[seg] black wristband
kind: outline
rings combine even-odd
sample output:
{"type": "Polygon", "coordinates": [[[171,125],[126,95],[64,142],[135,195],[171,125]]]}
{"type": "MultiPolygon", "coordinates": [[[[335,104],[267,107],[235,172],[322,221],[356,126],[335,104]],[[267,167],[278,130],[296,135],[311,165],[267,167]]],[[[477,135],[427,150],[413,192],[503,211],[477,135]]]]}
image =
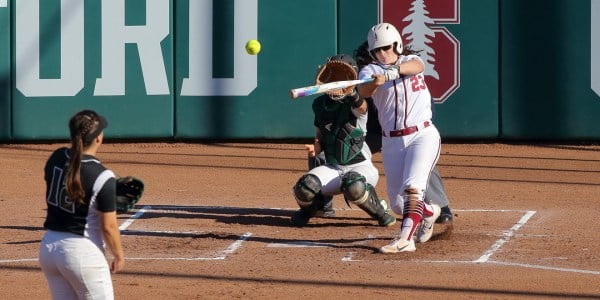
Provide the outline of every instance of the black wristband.
{"type": "Polygon", "coordinates": [[[353,91],[347,96],[349,102],[352,107],[356,108],[360,107],[363,103],[364,102],[364,98],[360,96],[360,94],[355,90],[357,89],[353,89],[353,91]]]}

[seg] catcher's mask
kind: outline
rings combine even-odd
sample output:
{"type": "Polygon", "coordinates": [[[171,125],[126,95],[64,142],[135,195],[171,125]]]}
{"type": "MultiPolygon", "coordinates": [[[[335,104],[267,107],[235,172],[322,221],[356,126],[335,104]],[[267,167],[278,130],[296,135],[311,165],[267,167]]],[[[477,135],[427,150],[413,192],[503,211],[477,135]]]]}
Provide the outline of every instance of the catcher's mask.
{"type": "MultiPolygon", "coordinates": [[[[345,54],[339,54],[329,58],[324,65],[319,66],[316,78],[316,84],[322,84],[331,82],[351,80],[358,80],[358,68],[356,62],[352,56],[345,54]]],[[[354,86],[348,88],[333,90],[326,93],[332,100],[339,102],[353,91],[354,86]]]]}

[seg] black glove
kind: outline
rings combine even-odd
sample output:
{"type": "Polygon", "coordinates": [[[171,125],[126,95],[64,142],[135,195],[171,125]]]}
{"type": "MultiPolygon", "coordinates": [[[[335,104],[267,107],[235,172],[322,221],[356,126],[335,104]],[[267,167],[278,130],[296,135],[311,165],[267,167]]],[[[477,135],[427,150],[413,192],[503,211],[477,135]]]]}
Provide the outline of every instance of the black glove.
{"type": "Polygon", "coordinates": [[[130,211],[134,206],[140,200],[143,193],[144,187],[144,183],[140,179],[130,176],[125,177],[121,177],[116,179],[116,207],[118,213],[126,213],[130,211]]]}

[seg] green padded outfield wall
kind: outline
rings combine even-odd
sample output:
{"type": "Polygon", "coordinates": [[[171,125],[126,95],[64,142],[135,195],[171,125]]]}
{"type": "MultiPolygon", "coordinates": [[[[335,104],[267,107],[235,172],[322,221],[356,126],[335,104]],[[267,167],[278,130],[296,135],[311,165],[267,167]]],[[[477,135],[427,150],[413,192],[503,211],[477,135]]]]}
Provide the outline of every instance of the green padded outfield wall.
{"type": "Polygon", "coordinates": [[[600,61],[591,59],[600,55],[600,0],[579,0],[575,1],[561,0],[502,0],[501,5],[501,38],[502,44],[501,67],[501,137],[513,139],[583,140],[598,140],[600,136],[600,61]]]}
{"type": "Polygon", "coordinates": [[[354,50],[363,42],[366,41],[366,35],[371,27],[378,22],[378,1],[367,1],[345,0],[340,0],[337,10],[338,41],[338,49],[340,53],[353,54],[354,50]]]}
{"type": "Polygon", "coordinates": [[[180,138],[202,137],[207,138],[281,138],[310,137],[313,131],[310,104],[313,97],[290,100],[287,95],[288,89],[312,84],[317,66],[324,62],[325,58],[339,52],[350,54],[365,40],[369,29],[379,21],[391,22],[399,27],[420,25],[412,35],[413,39],[426,38],[430,28],[434,36],[430,39],[433,45],[425,44],[430,63],[439,62],[433,68],[435,73],[427,80],[432,80],[436,94],[436,121],[446,137],[472,137],[495,138],[498,132],[498,6],[496,1],[462,0],[427,1],[432,8],[411,14],[411,3],[407,1],[357,1],[353,0],[327,1],[243,1],[225,0],[216,2],[207,1],[196,4],[204,9],[194,8],[185,2],[177,6],[176,61],[178,92],[176,96],[176,135],[180,138]],[[249,56],[243,52],[243,44],[252,37],[261,40],[263,51],[257,56],[249,56]],[[202,53],[205,60],[200,63],[187,53],[202,53]],[[467,56],[466,63],[461,64],[463,52],[467,56]],[[409,22],[401,22],[409,15],[413,19],[409,22]],[[205,15],[200,16],[195,11],[202,11],[205,15]]]}
{"type": "Polygon", "coordinates": [[[291,100],[288,93],[291,88],[314,84],[315,67],[326,57],[336,52],[336,2],[319,0],[288,1],[268,0],[221,0],[217,1],[178,1],[176,9],[176,92],[175,101],[176,123],[176,138],[295,138],[312,136],[313,132],[311,106],[308,99],[291,100]],[[244,45],[248,39],[259,39],[262,50],[258,56],[247,55],[244,45]]]}
{"type": "Polygon", "coordinates": [[[600,139],[600,128],[594,120],[600,111],[600,62],[593,60],[591,53],[599,53],[599,28],[600,0],[421,0],[417,1],[377,0],[111,0],[95,1],[73,0],[0,0],[0,141],[52,140],[68,138],[66,122],[73,113],[84,108],[92,108],[107,116],[110,124],[105,136],[120,139],[203,139],[308,138],[313,136],[311,98],[289,99],[289,89],[313,84],[316,68],[327,57],[339,52],[350,53],[364,40],[370,27],[379,21],[387,21],[398,26],[406,43],[420,51],[427,64],[426,77],[435,102],[435,121],[444,139],[600,139]],[[245,41],[255,38],[262,42],[262,52],[255,57],[244,53],[245,41]]]}
{"type": "Polygon", "coordinates": [[[7,0],[0,0],[0,141],[10,139],[11,109],[10,93],[11,89],[10,60],[10,12],[7,0]]]}
{"type": "Polygon", "coordinates": [[[70,0],[11,0],[15,17],[12,21],[14,64],[12,99],[13,138],[19,140],[68,138],[67,122],[70,116],[82,109],[91,108],[106,116],[110,121],[105,136],[114,138],[135,137],[168,137],[173,135],[172,64],[171,1],[130,1],[114,0],[92,1],[70,0]]]}

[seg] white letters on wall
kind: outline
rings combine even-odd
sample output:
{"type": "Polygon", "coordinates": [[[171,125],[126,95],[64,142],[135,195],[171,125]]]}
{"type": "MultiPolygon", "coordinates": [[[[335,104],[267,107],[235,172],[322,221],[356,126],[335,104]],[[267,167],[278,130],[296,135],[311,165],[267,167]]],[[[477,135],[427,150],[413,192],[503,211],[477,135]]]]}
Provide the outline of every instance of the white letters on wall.
{"type": "MultiPolygon", "coordinates": [[[[130,44],[137,45],[145,88],[148,95],[170,95],[167,71],[165,65],[165,57],[160,44],[170,33],[170,17],[169,0],[146,0],[146,24],[139,26],[125,26],[125,5],[123,0],[102,0],[101,5],[101,76],[95,80],[94,95],[110,96],[126,94],[125,72],[126,68],[125,45],[130,44]]],[[[61,0],[61,21],[59,33],[53,33],[60,42],[60,78],[40,78],[40,47],[40,0],[18,0],[16,4],[15,26],[16,88],[27,97],[54,96],[74,96],[84,88],[85,81],[84,32],[84,0],[61,0]]],[[[181,95],[192,96],[204,96],[247,95],[257,87],[257,57],[248,55],[243,48],[247,40],[257,38],[258,34],[258,0],[235,0],[234,17],[234,52],[233,59],[234,71],[233,78],[213,78],[212,73],[213,65],[212,38],[213,28],[213,0],[190,0],[189,57],[189,76],[183,79],[181,95]]],[[[0,6],[7,6],[7,0],[0,0],[0,6]]]]}
{"type": "Polygon", "coordinates": [[[137,44],[147,95],[154,95],[169,94],[169,88],[160,42],[169,35],[169,20],[170,13],[168,0],[146,0],[146,26],[125,26],[125,5],[123,0],[103,0],[101,5],[102,36],[102,77],[97,80],[94,95],[125,95],[125,44],[130,43],[137,44]]]}
{"type": "MultiPolygon", "coordinates": [[[[84,49],[84,0],[61,0],[61,17],[60,32],[56,35],[60,42],[60,78],[40,78],[40,71],[40,38],[40,0],[19,0],[13,2],[15,6],[15,83],[18,90],[27,97],[50,96],[76,96],[84,87],[85,70],[84,49]]],[[[132,43],[137,45],[146,91],[150,95],[170,95],[167,71],[164,64],[165,58],[161,48],[161,42],[171,33],[169,27],[171,12],[169,8],[169,0],[146,0],[146,26],[125,26],[125,8],[123,0],[102,0],[101,5],[101,77],[96,80],[94,95],[125,95],[125,67],[127,63],[125,56],[125,44],[132,43]]],[[[182,81],[181,96],[196,96],[249,95],[257,86],[257,56],[247,55],[244,50],[245,41],[258,37],[258,0],[234,0],[234,73],[233,78],[213,78],[212,32],[219,32],[212,29],[213,7],[213,0],[189,0],[189,75],[182,81]]],[[[590,34],[591,48],[590,66],[591,70],[590,83],[591,89],[600,96],[600,45],[600,0],[590,0],[591,11],[590,34]]],[[[7,7],[7,0],[0,0],[0,7],[7,7]]]]}
{"type": "Polygon", "coordinates": [[[60,79],[40,79],[40,32],[39,19],[40,9],[38,0],[20,0],[15,2],[16,6],[15,27],[15,56],[16,88],[27,97],[44,96],[73,96],[83,89],[84,83],[84,0],[61,0],[60,46],[61,50],[60,57],[60,79]]]}
{"type": "Polygon", "coordinates": [[[258,0],[235,0],[234,19],[234,78],[212,78],[213,62],[212,43],[213,0],[190,0],[189,17],[190,21],[189,28],[189,77],[184,79],[181,90],[181,95],[190,96],[231,95],[242,96],[247,95],[257,87],[257,57],[247,54],[244,49],[246,41],[257,37],[258,11],[258,0]]]}

